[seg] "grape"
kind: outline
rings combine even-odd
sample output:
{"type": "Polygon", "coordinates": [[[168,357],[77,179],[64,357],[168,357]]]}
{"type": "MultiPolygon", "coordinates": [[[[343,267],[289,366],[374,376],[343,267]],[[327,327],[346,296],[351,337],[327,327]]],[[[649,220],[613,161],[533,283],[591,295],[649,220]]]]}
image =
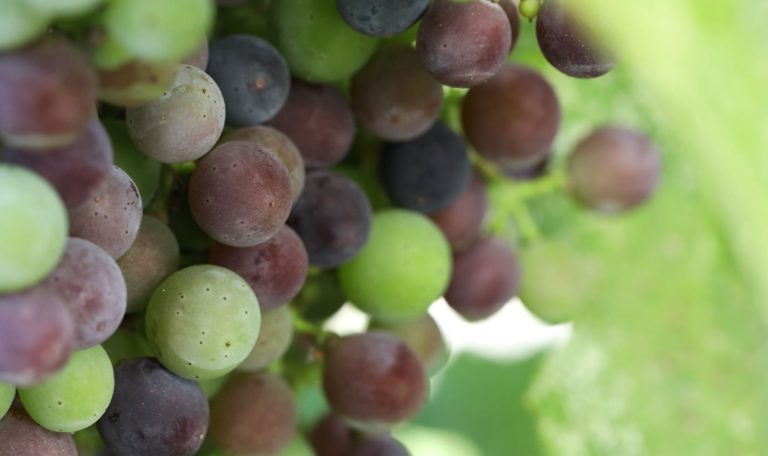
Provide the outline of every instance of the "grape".
{"type": "Polygon", "coordinates": [[[27,4],[33,9],[53,15],[60,16],[78,16],[90,12],[105,0],[21,0],[27,4]]]}
{"type": "Polygon", "coordinates": [[[201,265],[186,268],[176,272],[161,283],[153,295],[146,310],[146,329],[147,337],[164,366],[176,374],[187,378],[204,379],[219,377],[231,371],[244,360],[253,348],[258,338],[261,321],[261,315],[257,299],[246,282],[234,273],[226,269],[210,265],[201,265]]]}
{"type": "Polygon", "coordinates": [[[289,64],[292,73],[303,79],[321,82],[330,82],[346,79],[357,71],[375,51],[377,43],[376,39],[355,32],[343,21],[335,6],[335,0],[283,0],[271,2],[270,19],[275,28],[277,46],[289,64]]]}
{"type": "Polygon", "coordinates": [[[26,386],[41,382],[63,367],[69,358],[75,346],[75,325],[61,298],[43,287],[36,287],[17,294],[0,295],[0,381],[26,386]]]}
{"type": "Polygon", "coordinates": [[[289,226],[283,226],[275,235],[266,241],[252,247],[242,248],[231,247],[217,243],[213,245],[209,259],[211,264],[225,267],[235,272],[246,280],[258,298],[261,310],[269,310],[285,304],[297,295],[305,281],[308,267],[308,260],[307,253],[299,236],[289,226]]]}
{"type": "Polygon", "coordinates": [[[63,146],[42,151],[28,151],[11,148],[6,148],[4,152],[5,162],[21,165],[33,170],[47,179],[55,188],[68,208],[73,208],[82,203],[96,192],[102,182],[106,179],[112,168],[113,154],[109,136],[100,122],[96,119],[92,119],[73,143],[63,146]]]}
{"type": "Polygon", "coordinates": [[[309,436],[310,442],[317,456],[346,456],[352,446],[352,437],[350,428],[343,419],[333,413],[329,413],[320,420],[313,428],[309,436]]]}
{"type": "Polygon", "coordinates": [[[451,307],[466,319],[472,321],[480,320],[488,317],[495,313],[515,295],[519,287],[520,275],[520,269],[516,255],[509,247],[506,242],[497,238],[489,237],[479,241],[466,251],[455,254],[453,260],[454,267],[450,285],[445,294],[445,299],[451,307]]]}
{"type": "Polygon", "coordinates": [[[156,287],[169,275],[178,269],[180,258],[179,246],[173,233],[167,225],[152,217],[143,216],[138,236],[128,251],[119,259],[117,263],[125,279],[127,290],[127,312],[134,312],[143,310],[156,287]]]}
{"type": "Polygon", "coordinates": [[[125,314],[126,306],[126,288],[125,281],[118,266],[108,254],[96,245],[83,239],[70,238],[62,260],[41,286],[50,290],[61,298],[74,320],[76,331],[76,344],[79,349],[90,347],[99,344],[107,339],[116,330],[125,314]]]}
{"type": "Polygon", "coordinates": [[[99,98],[107,103],[123,107],[136,107],[161,97],[174,81],[179,65],[175,62],[150,62],[138,60],[132,60],[116,68],[103,69],[98,72],[99,84],[99,98]]]}
{"type": "Polygon", "coordinates": [[[286,134],[296,144],[308,168],[328,167],[342,160],[350,150],[355,132],[355,123],[353,114],[343,94],[332,86],[308,83],[294,80],[287,100],[281,111],[271,120],[271,125],[286,134]]]}
{"type": "Polygon", "coordinates": [[[509,19],[502,8],[494,2],[483,0],[435,0],[427,11],[419,27],[416,47],[420,54],[425,67],[437,80],[446,85],[457,87],[472,87],[489,79],[501,68],[511,48],[511,28],[509,19]]]}
{"type": "Polygon", "coordinates": [[[530,20],[534,18],[538,15],[541,8],[541,0],[521,0],[519,8],[520,14],[524,17],[530,20]]]}
{"type": "Polygon", "coordinates": [[[98,423],[99,433],[109,448],[116,453],[134,456],[192,456],[200,448],[208,428],[209,408],[207,400],[199,385],[193,381],[181,378],[164,369],[156,359],[144,358],[121,363],[115,370],[115,392],[109,407],[98,423]]]}
{"type": "Polygon", "coordinates": [[[69,211],[70,219],[70,232],[71,236],[89,240],[103,249],[111,256],[116,259],[120,257],[130,248],[137,236],[140,226],[142,214],[142,201],[137,189],[130,177],[122,170],[114,166],[106,179],[97,190],[92,198],[69,211]]]}
{"type": "Polygon", "coordinates": [[[426,398],[427,390],[427,382],[423,368],[417,357],[407,346],[392,335],[382,332],[370,332],[344,337],[337,341],[327,352],[323,374],[323,385],[326,396],[333,411],[351,420],[372,427],[390,426],[414,416],[426,398]]]}
{"type": "Polygon", "coordinates": [[[149,343],[142,333],[136,332],[126,329],[120,328],[102,345],[112,361],[113,365],[117,365],[123,361],[153,356],[153,352],[149,343]]]}
{"type": "Polygon", "coordinates": [[[207,70],[219,86],[225,99],[227,124],[238,126],[251,126],[267,121],[276,115],[287,99],[290,87],[290,72],[284,58],[266,41],[258,37],[246,35],[232,35],[212,41],[207,70]]]}
{"type": "Polygon", "coordinates": [[[251,142],[231,141],[218,146],[200,162],[191,177],[188,196],[191,211],[200,227],[216,241],[234,247],[248,247],[264,242],[276,234],[287,219],[290,212],[292,200],[290,177],[286,169],[274,155],[251,142]]]}
{"type": "Polygon", "coordinates": [[[114,386],[114,376],[111,363],[106,353],[101,346],[95,346],[88,349],[75,352],[64,369],[42,384],[27,388],[19,388],[18,394],[23,406],[34,420],[46,429],[56,432],[76,432],[93,424],[104,414],[112,397],[114,386]]]}
{"type": "MultiPolygon", "coordinates": [[[[498,2],[499,6],[503,9],[510,23],[511,35],[510,53],[515,49],[520,32],[520,18],[518,12],[518,8],[516,4],[513,0],[499,0],[498,2]]],[[[540,0],[534,0],[538,2],[540,0]]]]}
{"type": "Polygon", "coordinates": [[[208,41],[206,38],[199,47],[195,51],[188,55],[183,59],[181,63],[187,65],[193,66],[205,71],[207,67],[209,59],[209,55],[210,51],[208,41]]]}
{"type": "Polygon", "coordinates": [[[298,433],[291,442],[279,452],[277,456],[314,456],[314,454],[311,447],[305,439],[298,433]]]}
{"type": "Polygon", "coordinates": [[[3,51],[16,48],[24,44],[43,34],[49,22],[50,18],[46,12],[33,9],[27,4],[25,0],[5,0],[0,3],[0,51],[3,51]]]}
{"type": "Polygon", "coordinates": [[[63,203],[53,188],[39,176],[21,167],[0,163],[0,243],[0,293],[7,293],[23,289],[33,285],[43,279],[56,265],[61,257],[66,244],[68,224],[66,211],[63,203]]]}
{"type": "Polygon", "coordinates": [[[15,387],[12,385],[0,382],[0,419],[2,419],[11,407],[15,397],[16,391],[15,387]]]}
{"type": "Polygon", "coordinates": [[[435,320],[427,313],[413,320],[392,324],[379,324],[375,321],[372,325],[373,328],[391,333],[405,343],[414,353],[428,372],[435,373],[444,365],[448,355],[445,340],[435,320]]]}
{"type": "Polygon", "coordinates": [[[275,454],[287,445],[295,435],[297,412],[292,390],[284,380],[270,373],[238,374],[229,380],[212,402],[210,431],[214,441],[225,451],[236,454],[275,454]]]}
{"type": "Polygon", "coordinates": [[[225,106],[221,91],[210,76],[198,68],[187,65],[181,65],[171,86],[160,98],[139,107],[129,108],[126,113],[127,126],[131,138],[138,148],[148,156],[164,163],[179,163],[198,159],[211,150],[218,140],[223,130],[225,118],[225,106]]]}
{"type": "Polygon", "coordinates": [[[161,164],[155,160],[146,156],[137,149],[130,138],[125,122],[114,119],[104,119],[103,124],[109,133],[114,151],[114,163],[129,175],[138,188],[143,202],[147,203],[151,201],[158,190],[161,172],[161,164]]]}
{"type": "Polygon", "coordinates": [[[410,456],[409,452],[401,443],[390,436],[386,435],[367,435],[360,441],[355,444],[353,449],[348,454],[348,456],[410,456]]]}
{"type": "Polygon", "coordinates": [[[486,83],[470,89],[463,101],[461,116],[465,135],[469,141],[482,156],[498,164],[507,171],[526,169],[541,162],[549,153],[560,123],[561,114],[559,104],[553,88],[536,70],[520,65],[508,63],[490,80],[486,83]]]}
{"type": "Polygon", "coordinates": [[[258,339],[253,349],[246,359],[240,365],[238,369],[242,371],[257,371],[267,368],[270,364],[283,356],[289,348],[293,335],[293,321],[291,313],[287,306],[282,306],[263,313],[261,327],[258,339]]]}
{"type": "Polygon", "coordinates": [[[542,53],[550,64],[566,75],[581,78],[593,78],[606,74],[616,65],[606,51],[593,42],[591,29],[580,23],[566,11],[564,0],[547,0],[541,7],[537,17],[536,28],[537,39],[542,53]]]}
{"type": "Polygon", "coordinates": [[[108,34],[138,58],[150,61],[169,61],[183,58],[195,50],[204,39],[212,23],[214,15],[214,6],[210,0],[166,0],[158,2],[154,0],[112,0],[105,11],[104,23],[108,34]]]}
{"type": "Polygon", "coordinates": [[[65,433],[58,433],[47,430],[37,424],[21,409],[12,409],[0,422],[0,456],[79,456],[72,435],[65,433]]]}
{"type": "Polygon", "coordinates": [[[75,140],[77,136],[86,126],[92,115],[96,98],[96,77],[85,57],[74,45],[57,36],[51,36],[25,48],[12,52],[0,53],[0,105],[0,134],[7,145],[28,148],[47,148],[65,145],[75,140]]]}
{"type": "Polygon", "coordinates": [[[606,126],[595,131],[577,145],[569,158],[567,167],[571,191],[580,202],[589,207],[605,213],[616,213],[629,210],[645,202],[655,190],[661,170],[661,162],[659,153],[654,144],[645,136],[629,128],[612,126],[606,126]]]}
{"type": "Polygon", "coordinates": [[[310,274],[304,286],[298,295],[292,302],[293,305],[301,315],[304,318],[311,321],[318,321],[326,319],[331,316],[339,310],[347,300],[346,296],[341,288],[336,270],[324,270],[310,274]]]}
{"type": "Polygon", "coordinates": [[[431,77],[424,68],[417,51],[406,45],[400,45],[381,49],[352,79],[350,91],[352,108],[357,118],[363,126],[379,138],[391,141],[403,141],[412,139],[426,132],[435,122],[442,106],[443,96],[442,85],[431,77]]]}
{"type": "Polygon", "coordinates": [[[353,181],[328,171],[318,170],[307,175],[303,193],[294,206],[288,222],[301,238],[307,250],[310,264],[322,267],[337,267],[356,255],[367,241],[371,228],[372,210],[364,193],[353,181]]]}
{"type": "Polygon", "coordinates": [[[352,303],[368,314],[382,321],[401,321],[414,318],[424,313],[431,303],[438,299],[447,287],[451,272],[451,259],[449,245],[438,228],[425,216],[406,210],[387,210],[375,214],[371,234],[367,243],[358,255],[339,269],[342,288],[352,303]]]}
{"type": "Polygon", "coordinates": [[[414,24],[423,14],[429,5],[429,0],[336,0],[337,8],[343,19],[348,25],[358,32],[369,36],[380,37],[393,36],[404,32],[414,24]]]}
{"type": "Polygon", "coordinates": [[[168,198],[169,226],[174,233],[179,244],[183,255],[192,253],[201,255],[201,258],[207,258],[207,252],[213,240],[199,227],[192,214],[187,197],[188,193],[189,179],[193,169],[190,168],[183,169],[177,174],[172,191],[168,198]]]}
{"type": "Polygon", "coordinates": [[[488,206],[488,202],[485,184],[477,174],[473,174],[463,194],[449,206],[439,211],[431,213],[429,217],[441,230],[454,251],[460,251],[467,248],[479,237],[488,206]]]}
{"type": "Polygon", "coordinates": [[[402,143],[389,143],[385,145],[380,156],[379,173],[383,186],[394,203],[405,208],[427,213],[438,211],[449,206],[464,193],[471,177],[471,167],[464,140],[443,123],[436,123],[428,132],[411,141],[402,143]]]}
{"type": "Polygon", "coordinates": [[[518,180],[530,180],[540,178],[547,173],[550,163],[551,156],[547,155],[538,163],[521,168],[516,168],[504,169],[502,166],[501,171],[508,177],[518,180]]]}
{"type": "Polygon", "coordinates": [[[241,140],[254,142],[264,149],[273,153],[281,161],[288,171],[291,181],[292,199],[294,203],[297,200],[303,190],[305,179],[305,171],[304,160],[300,152],[294,142],[283,133],[276,129],[268,126],[254,126],[245,128],[234,130],[224,135],[221,142],[241,140]]]}

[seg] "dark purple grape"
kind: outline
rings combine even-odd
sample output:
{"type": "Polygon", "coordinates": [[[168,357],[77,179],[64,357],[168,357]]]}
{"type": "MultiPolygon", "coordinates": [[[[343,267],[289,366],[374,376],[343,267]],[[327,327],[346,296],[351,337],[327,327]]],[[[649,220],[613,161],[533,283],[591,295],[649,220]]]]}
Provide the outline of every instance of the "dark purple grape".
{"type": "Polygon", "coordinates": [[[598,129],[578,144],[569,158],[567,167],[570,187],[573,194],[580,202],[589,207],[607,213],[616,213],[629,210],[645,202],[653,193],[657,185],[661,171],[661,157],[656,147],[646,136],[628,128],[609,126],[598,129]]]}
{"type": "Polygon", "coordinates": [[[248,247],[262,243],[277,233],[288,217],[291,208],[292,198],[290,177],[285,167],[274,155],[252,142],[240,141],[231,141],[218,146],[200,161],[191,178],[188,197],[191,211],[199,226],[213,239],[223,244],[235,247],[248,247]]]}
{"type": "Polygon", "coordinates": [[[244,278],[257,296],[261,310],[269,310],[285,304],[297,295],[305,282],[308,268],[308,256],[301,239],[289,226],[283,226],[275,235],[266,241],[255,246],[244,248],[232,247],[217,243],[213,245],[209,259],[210,263],[228,268],[244,278]]]}
{"type": "Polygon", "coordinates": [[[511,30],[511,36],[510,53],[515,49],[520,32],[520,17],[517,4],[512,0],[499,0],[498,2],[499,6],[503,9],[509,21],[511,30]]]}
{"type": "Polygon", "coordinates": [[[454,254],[452,275],[450,284],[444,296],[449,305],[467,320],[474,321],[486,318],[495,313],[516,294],[519,286],[520,272],[518,258],[506,242],[500,239],[490,237],[479,241],[466,251],[454,254]]]}
{"type": "Polygon", "coordinates": [[[208,64],[210,51],[209,46],[207,39],[205,39],[195,52],[183,59],[181,63],[184,64],[196,67],[204,71],[206,70],[208,64]]]}
{"type": "Polygon", "coordinates": [[[121,257],[130,247],[137,237],[142,217],[142,202],[137,187],[128,175],[118,167],[113,166],[108,176],[97,189],[91,198],[69,211],[71,236],[88,240],[99,246],[111,256],[116,259],[121,257]]]}
{"type": "Polygon", "coordinates": [[[559,127],[561,115],[560,108],[554,89],[536,70],[520,65],[508,63],[488,82],[470,89],[464,99],[462,107],[462,123],[466,137],[482,156],[498,164],[507,171],[526,169],[539,163],[548,156],[559,127]]]}
{"type": "Polygon", "coordinates": [[[106,179],[112,168],[113,152],[109,136],[100,122],[94,117],[73,143],[60,147],[34,151],[17,149],[10,147],[4,151],[4,158],[6,162],[21,165],[33,170],[47,179],[57,191],[68,208],[73,208],[82,203],[95,193],[102,182],[106,179]]]}
{"type": "Polygon", "coordinates": [[[504,62],[511,48],[511,29],[508,17],[499,5],[489,0],[435,0],[428,9],[419,27],[416,48],[419,52],[425,67],[437,80],[446,85],[457,87],[471,87],[486,81],[496,73],[504,62]]]}
{"type": "Polygon", "coordinates": [[[591,78],[598,77],[607,73],[615,66],[613,59],[599,46],[595,43],[591,36],[591,31],[569,13],[563,5],[566,0],[548,0],[543,3],[537,17],[536,28],[537,39],[542,53],[549,62],[560,71],[567,75],[580,78],[591,78]]]}
{"type": "Polygon", "coordinates": [[[84,55],[73,45],[59,36],[49,36],[25,48],[0,54],[0,130],[0,134],[7,145],[29,148],[49,148],[65,145],[75,140],[91,118],[95,108],[97,85],[96,76],[84,55]]]}
{"type": "Polygon", "coordinates": [[[312,321],[321,321],[327,319],[338,311],[348,299],[341,288],[341,286],[336,270],[324,270],[311,273],[304,286],[298,295],[292,302],[293,307],[298,311],[303,318],[312,321]]]}
{"type": "Polygon", "coordinates": [[[288,223],[302,239],[308,254],[310,264],[322,267],[337,267],[352,258],[364,245],[368,238],[371,228],[372,210],[365,194],[358,185],[346,177],[325,170],[318,170],[307,174],[304,191],[292,210],[288,223]]]}
{"type": "Polygon", "coordinates": [[[251,374],[238,374],[230,378],[212,402],[210,427],[211,435],[218,446],[227,452],[237,454],[274,454],[286,446],[296,434],[297,411],[291,388],[282,378],[269,373],[253,373],[251,374]]]}
{"type": "Polygon", "coordinates": [[[97,423],[98,429],[108,448],[118,455],[145,456],[192,456],[198,451],[207,432],[209,420],[209,405],[204,392],[196,382],[176,376],[164,368],[157,360],[150,357],[123,362],[115,368],[115,387],[113,397],[105,413],[97,423]]]}
{"type": "Polygon", "coordinates": [[[61,298],[45,287],[36,287],[17,294],[7,295],[0,295],[0,381],[18,385],[27,386],[42,382],[65,365],[75,347],[76,334],[74,323],[61,298]]]}
{"type": "Polygon", "coordinates": [[[421,212],[428,213],[446,208],[461,196],[469,182],[471,174],[471,167],[464,140],[443,123],[436,123],[427,133],[413,140],[401,143],[389,143],[385,145],[380,156],[379,172],[382,183],[387,193],[396,205],[421,212]]]}
{"type": "Polygon", "coordinates": [[[411,456],[408,451],[399,441],[388,435],[366,435],[361,440],[356,443],[347,456],[411,456]]]}
{"type": "Polygon", "coordinates": [[[352,78],[350,92],[352,109],[363,126],[381,139],[392,141],[403,141],[412,139],[426,132],[435,122],[442,106],[443,96],[442,85],[438,82],[425,70],[417,52],[410,46],[403,45],[383,48],[352,78]]]}
{"type": "Polygon", "coordinates": [[[345,421],[341,418],[333,413],[329,413],[316,423],[309,436],[309,441],[317,456],[347,456],[352,446],[352,434],[351,430],[345,421]]]}
{"type": "Polygon", "coordinates": [[[84,349],[101,343],[110,337],[118,327],[125,314],[126,308],[126,284],[118,265],[108,254],[95,244],[82,239],[70,238],[61,261],[57,267],[41,285],[60,297],[74,319],[77,336],[77,349],[84,349]]]}
{"type": "Polygon", "coordinates": [[[333,411],[342,416],[361,424],[372,427],[389,426],[411,418],[421,407],[426,397],[427,383],[423,366],[414,353],[402,342],[390,334],[383,332],[371,332],[342,338],[329,348],[326,357],[323,375],[323,383],[325,394],[333,411]]]}
{"type": "Polygon", "coordinates": [[[429,214],[430,219],[438,226],[445,236],[453,251],[459,251],[465,249],[478,239],[487,212],[488,204],[486,189],[483,181],[477,174],[473,175],[463,194],[449,206],[439,211],[429,214]]]}
{"type": "Polygon", "coordinates": [[[358,32],[369,36],[380,37],[394,36],[407,30],[422,16],[429,5],[430,0],[337,0],[336,5],[341,16],[348,25],[358,32]]]}
{"type": "Polygon", "coordinates": [[[304,159],[306,166],[310,168],[328,167],[342,160],[350,150],[355,132],[355,123],[353,114],[343,94],[337,88],[327,85],[310,83],[294,79],[286,103],[270,124],[290,137],[298,147],[304,159]]]}
{"type": "Polygon", "coordinates": [[[290,73],[287,63],[280,53],[266,41],[255,36],[245,35],[231,35],[211,42],[207,71],[221,89],[225,102],[227,123],[236,126],[250,126],[264,122],[275,116],[285,103],[290,89],[290,73]]]}
{"type": "Polygon", "coordinates": [[[72,434],[52,432],[40,426],[31,419],[22,408],[12,408],[0,422],[0,456],[79,456],[72,434]]]}

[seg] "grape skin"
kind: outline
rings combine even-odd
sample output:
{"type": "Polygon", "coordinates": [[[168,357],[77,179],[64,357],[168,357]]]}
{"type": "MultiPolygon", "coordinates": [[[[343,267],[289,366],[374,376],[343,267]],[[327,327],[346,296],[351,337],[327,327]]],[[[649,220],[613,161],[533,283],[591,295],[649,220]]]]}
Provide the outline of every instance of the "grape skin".
{"type": "Polygon", "coordinates": [[[116,106],[125,107],[136,107],[161,97],[174,81],[179,66],[177,62],[149,62],[138,60],[132,60],[116,68],[102,69],[98,71],[99,85],[99,99],[116,106]]]}
{"type": "Polygon", "coordinates": [[[332,413],[329,413],[316,423],[309,436],[310,443],[318,456],[346,456],[352,446],[352,434],[350,428],[342,418],[332,413]]]}
{"type": "Polygon", "coordinates": [[[293,337],[293,320],[291,312],[287,306],[283,306],[266,311],[262,313],[262,322],[258,340],[252,351],[238,367],[239,371],[254,372],[267,368],[271,363],[279,359],[285,354],[289,347],[293,337]]]}
{"type": "Polygon", "coordinates": [[[432,374],[438,371],[446,361],[448,353],[445,340],[441,331],[434,319],[428,313],[413,320],[391,324],[372,322],[371,328],[388,332],[396,336],[408,346],[420,360],[428,373],[432,374]]]}
{"type": "Polygon", "coordinates": [[[499,6],[503,9],[509,21],[511,30],[511,36],[510,53],[513,51],[517,43],[519,37],[521,24],[520,23],[520,17],[516,3],[512,0],[499,0],[498,2],[499,6]]]}
{"type": "Polygon", "coordinates": [[[341,16],[348,25],[359,33],[375,37],[383,37],[394,36],[407,30],[423,15],[429,5],[429,0],[336,0],[336,6],[341,16]]]}
{"type": "Polygon", "coordinates": [[[2,445],[0,449],[0,456],[77,456],[78,452],[72,434],[52,432],[36,424],[21,408],[10,410],[0,422],[0,441],[2,445]]]}
{"type": "Polygon", "coordinates": [[[477,174],[473,174],[469,184],[462,195],[449,206],[439,211],[429,214],[430,218],[441,230],[450,244],[453,251],[460,251],[466,249],[479,238],[483,222],[487,213],[488,201],[485,183],[477,174]]]}
{"type": "Polygon", "coordinates": [[[338,311],[348,299],[342,290],[336,270],[322,270],[310,275],[296,298],[292,300],[292,305],[300,314],[304,318],[311,321],[321,321],[327,319],[338,311]]]}
{"type": "Polygon", "coordinates": [[[181,63],[182,64],[193,66],[205,71],[207,67],[209,59],[210,52],[208,40],[204,39],[200,46],[193,52],[183,59],[181,63]]]}
{"type": "Polygon", "coordinates": [[[348,456],[410,456],[409,452],[401,443],[390,436],[386,435],[367,435],[355,444],[354,448],[348,453],[348,456]]]}

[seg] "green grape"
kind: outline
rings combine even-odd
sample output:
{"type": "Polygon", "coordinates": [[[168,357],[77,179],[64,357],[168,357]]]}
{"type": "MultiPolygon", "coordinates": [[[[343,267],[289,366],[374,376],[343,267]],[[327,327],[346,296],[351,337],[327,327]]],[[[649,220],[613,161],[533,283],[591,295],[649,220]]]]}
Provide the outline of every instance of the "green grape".
{"type": "Polygon", "coordinates": [[[151,347],[143,334],[124,329],[119,329],[102,344],[109,357],[114,365],[126,360],[153,356],[153,352],[151,347]]]}
{"type": "Polygon", "coordinates": [[[539,0],[522,0],[519,7],[519,11],[522,16],[530,20],[536,17],[540,11],[541,5],[539,0]]]}
{"type": "Polygon", "coordinates": [[[135,57],[152,61],[181,60],[196,49],[205,38],[212,24],[214,13],[213,1],[208,0],[112,0],[105,13],[105,26],[110,36],[132,53],[135,57]]]}
{"type": "Polygon", "coordinates": [[[68,219],[66,210],[60,197],[48,183],[36,174],[24,168],[0,163],[0,290],[3,293],[21,290],[38,282],[47,276],[59,262],[66,244],[68,231],[68,219]]]}
{"type": "Polygon", "coordinates": [[[352,303],[375,318],[387,322],[408,320],[422,315],[432,303],[442,295],[448,285],[451,273],[451,256],[450,247],[438,227],[426,217],[415,212],[403,210],[385,210],[374,215],[373,225],[368,242],[355,258],[343,265],[339,272],[342,287],[352,303]]]}
{"type": "Polygon", "coordinates": [[[10,408],[12,404],[16,391],[15,387],[12,385],[0,382],[0,418],[1,420],[10,408]]]}
{"type": "Polygon", "coordinates": [[[322,82],[338,81],[349,77],[362,67],[375,50],[377,45],[377,40],[354,31],[343,21],[336,8],[336,2],[332,0],[282,0],[272,2],[270,14],[277,31],[277,45],[295,75],[311,81],[322,82]]]}
{"type": "Polygon", "coordinates": [[[260,332],[261,314],[257,298],[250,287],[240,276],[225,268],[209,265],[198,265],[177,271],[161,283],[151,298],[146,311],[146,329],[148,338],[164,366],[179,376],[197,379],[209,379],[221,376],[233,370],[246,358],[253,348],[260,332]]]}
{"type": "Polygon", "coordinates": [[[125,122],[114,119],[105,119],[101,122],[107,130],[111,139],[114,151],[114,163],[128,174],[138,186],[144,206],[148,206],[157,192],[160,183],[161,163],[148,157],[139,151],[130,138],[125,122]]]}
{"type": "Polygon", "coordinates": [[[27,43],[36,37],[43,34],[49,23],[49,15],[37,10],[33,9],[22,0],[2,0],[0,3],[0,51],[13,49],[27,43]]]}
{"type": "Polygon", "coordinates": [[[133,54],[120,43],[109,36],[105,36],[107,37],[92,51],[91,58],[92,63],[99,69],[111,70],[119,67],[129,62],[134,59],[133,54]]]}
{"type": "Polygon", "coordinates": [[[76,16],[91,11],[104,1],[102,0],[21,0],[30,7],[42,13],[46,13],[57,16],[76,16]]]}
{"type": "Polygon", "coordinates": [[[301,435],[297,435],[288,445],[279,452],[277,456],[312,456],[315,454],[312,449],[307,442],[301,435]]]}
{"type": "Polygon", "coordinates": [[[44,383],[32,387],[19,389],[19,397],[29,415],[41,426],[54,432],[74,432],[82,430],[95,423],[105,412],[111,400],[114,388],[114,373],[109,357],[103,348],[98,345],[87,349],[74,353],[64,369],[44,383]]]}

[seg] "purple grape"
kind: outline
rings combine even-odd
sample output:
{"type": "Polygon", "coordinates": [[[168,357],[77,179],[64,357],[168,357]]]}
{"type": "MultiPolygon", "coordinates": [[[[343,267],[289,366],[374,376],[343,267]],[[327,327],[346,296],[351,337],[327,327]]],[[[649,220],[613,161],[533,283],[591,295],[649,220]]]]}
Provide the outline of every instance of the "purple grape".
{"type": "Polygon", "coordinates": [[[429,5],[429,0],[336,0],[336,6],[343,20],[352,28],[358,32],[367,35],[377,37],[384,37],[393,36],[404,32],[414,24],[423,14],[429,5]]]}
{"type": "Polygon", "coordinates": [[[345,421],[340,417],[332,413],[329,413],[316,423],[309,436],[310,443],[317,456],[347,456],[352,446],[352,434],[351,430],[345,421]]]}
{"type": "Polygon", "coordinates": [[[0,456],[79,456],[72,434],[52,432],[40,426],[31,419],[23,409],[18,408],[10,410],[0,422],[0,456]]]}
{"type": "Polygon", "coordinates": [[[499,0],[498,2],[499,6],[503,9],[509,21],[511,30],[511,36],[510,53],[515,49],[520,32],[520,17],[517,4],[512,0],[499,0]]]}
{"type": "Polygon", "coordinates": [[[478,175],[474,174],[462,195],[449,206],[439,211],[429,214],[430,218],[441,230],[450,244],[453,251],[460,251],[467,248],[478,239],[487,212],[488,204],[486,189],[483,181],[478,175]]]}
{"type": "Polygon", "coordinates": [[[356,443],[347,456],[410,456],[408,450],[398,441],[388,435],[366,435],[361,440],[356,443]]]}

